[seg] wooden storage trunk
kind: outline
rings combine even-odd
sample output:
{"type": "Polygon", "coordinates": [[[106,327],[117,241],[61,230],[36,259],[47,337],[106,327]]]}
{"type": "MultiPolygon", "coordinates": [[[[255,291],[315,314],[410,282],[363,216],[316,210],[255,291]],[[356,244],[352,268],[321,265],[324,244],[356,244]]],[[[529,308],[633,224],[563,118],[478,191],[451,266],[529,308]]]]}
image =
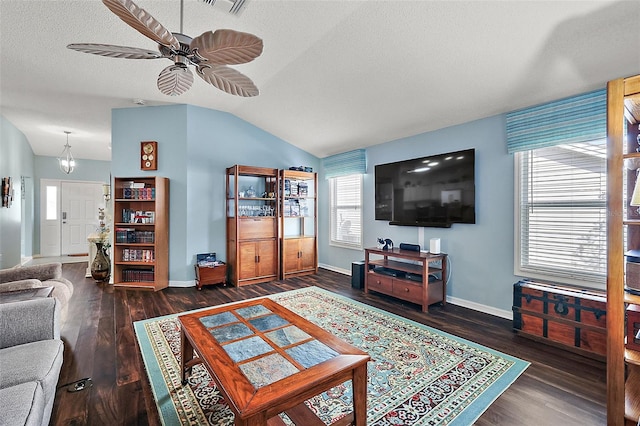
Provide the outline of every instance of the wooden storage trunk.
{"type": "Polygon", "coordinates": [[[208,285],[218,284],[222,284],[226,287],[227,277],[227,265],[223,263],[214,267],[202,267],[195,264],[196,280],[196,286],[198,290],[201,290],[203,286],[208,285]]]}
{"type": "Polygon", "coordinates": [[[546,284],[528,280],[524,280],[514,284],[513,305],[513,328],[517,333],[530,338],[561,347],[600,360],[604,360],[606,356],[606,293],[593,290],[586,290],[575,287],[546,284]]]}

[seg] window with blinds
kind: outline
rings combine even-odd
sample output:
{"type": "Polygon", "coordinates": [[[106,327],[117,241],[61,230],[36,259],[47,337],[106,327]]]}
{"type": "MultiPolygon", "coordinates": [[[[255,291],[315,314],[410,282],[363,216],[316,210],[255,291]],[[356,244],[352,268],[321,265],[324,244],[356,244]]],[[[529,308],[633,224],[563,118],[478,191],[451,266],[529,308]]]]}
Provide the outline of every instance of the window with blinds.
{"type": "Polygon", "coordinates": [[[330,179],[330,189],[331,229],[330,244],[332,245],[350,248],[362,249],[362,183],[363,179],[361,174],[350,175],[334,177],[330,179]]]}
{"type": "Polygon", "coordinates": [[[518,175],[516,195],[520,213],[516,220],[516,235],[519,239],[520,251],[516,250],[516,275],[520,275],[594,287],[604,287],[606,275],[606,140],[557,145],[517,153],[517,169],[518,175]]]}

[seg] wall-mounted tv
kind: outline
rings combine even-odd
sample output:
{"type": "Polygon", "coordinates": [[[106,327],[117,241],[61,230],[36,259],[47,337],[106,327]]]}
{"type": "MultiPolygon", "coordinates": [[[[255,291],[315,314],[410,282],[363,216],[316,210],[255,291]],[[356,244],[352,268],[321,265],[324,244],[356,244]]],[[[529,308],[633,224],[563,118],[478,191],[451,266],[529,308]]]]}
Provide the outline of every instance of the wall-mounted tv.
{"type": "Polygon", "coordinates": [[[454,223],[475,223],[475,149],[458,151],[375,166],[375,220],[388,220],[392,225],[431,227],[449,227],[454,223]]]}

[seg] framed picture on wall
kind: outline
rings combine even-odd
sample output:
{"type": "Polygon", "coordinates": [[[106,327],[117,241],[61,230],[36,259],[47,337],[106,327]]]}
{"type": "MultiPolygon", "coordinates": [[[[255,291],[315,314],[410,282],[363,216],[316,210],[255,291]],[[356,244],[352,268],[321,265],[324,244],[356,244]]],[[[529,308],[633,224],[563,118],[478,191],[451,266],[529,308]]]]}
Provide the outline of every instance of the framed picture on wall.
{"type": "Polygon", "coordinates": [[[13,194],[12,181],[11,177],[2,177],[2,207],[10,207],[13,200],[13,194]]]}

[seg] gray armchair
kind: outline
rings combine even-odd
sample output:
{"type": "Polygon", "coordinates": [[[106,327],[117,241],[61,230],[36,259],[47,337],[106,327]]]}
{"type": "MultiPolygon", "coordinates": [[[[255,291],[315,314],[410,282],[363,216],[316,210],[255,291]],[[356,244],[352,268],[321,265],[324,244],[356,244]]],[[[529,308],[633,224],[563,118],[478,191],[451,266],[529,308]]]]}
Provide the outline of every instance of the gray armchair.
{"type": "Polygon", "coordinates": [[[32,288],[53,286],[52,296],[61,302],[61,312],[62,318],[66,318],[67,306],[73,292],[73,284],[68,280],[62,277],[62,263],[50,263],[40,265],[26,266],[0,270],[0,292],[4,292],[32,288]]]}
{"type": "Polygon", "coordinates": [[[60,318],[60,302],[54,298],[41,298],[32,300],[10,303],[0,304],[0,408],[0,425],[47,425],[50,419],[55,397],[57,383],[63,360],[64,345],[60,338],[59,322],[60,318]]]}

